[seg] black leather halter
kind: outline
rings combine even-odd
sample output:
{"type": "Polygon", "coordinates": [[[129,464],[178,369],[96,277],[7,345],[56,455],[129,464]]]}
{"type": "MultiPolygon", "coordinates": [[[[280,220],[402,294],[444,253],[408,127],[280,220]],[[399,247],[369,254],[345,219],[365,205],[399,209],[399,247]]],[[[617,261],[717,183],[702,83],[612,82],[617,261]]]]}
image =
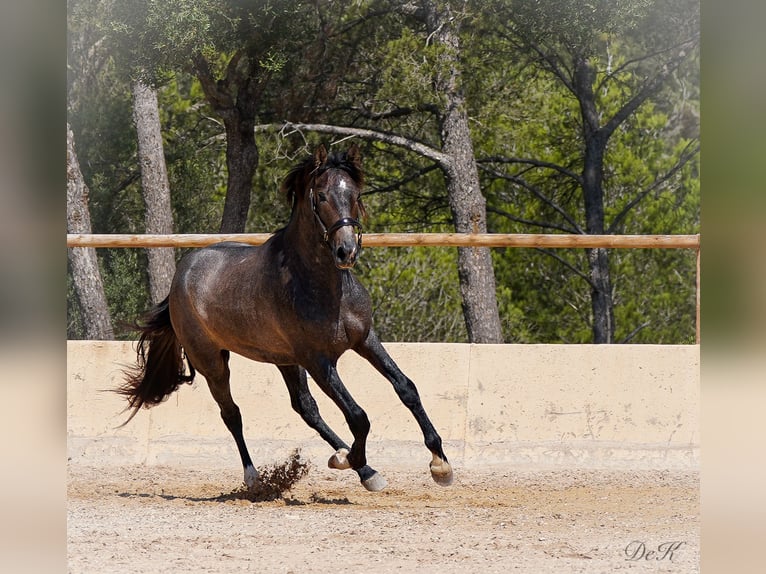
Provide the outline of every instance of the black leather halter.
{"type": "Polygon", "coordinates": [[[353,226],[357,231],[357,244],[360,251],[362,247],[362,243],[363,225],[357,220],[350,217],[345,217],[338,220],[328,228],[319,215],[314,193],[313,186],[309,192],[310,205],[313,213],[322,231],[324,242],[328,244],[331,237],[337,230],[345,226],[353,226]]]}

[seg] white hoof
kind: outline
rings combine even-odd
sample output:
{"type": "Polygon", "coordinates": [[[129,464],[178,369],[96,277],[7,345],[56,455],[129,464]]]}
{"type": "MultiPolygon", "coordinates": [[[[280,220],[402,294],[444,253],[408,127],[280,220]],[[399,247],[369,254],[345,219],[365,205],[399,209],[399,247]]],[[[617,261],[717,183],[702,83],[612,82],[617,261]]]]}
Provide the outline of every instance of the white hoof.
{"type": "Polygon", "coordinates": [[[368,491],[377,492],[383,490],[387,486],[387,482],[385,478],[376,471],[371,477],[361,482],[368,491]]]}
{"type": "Polygon", "coordinates": [[[349,469],[352,467],[348,461],[347,456],[349,451],[344,448],[340,448],[336,453],[332,455],[328,461],[328,466],[329,468],[341,470],[349,469]]]}
{"type": "Polygon", "coordinates": [[[254,490],[256,486],[260,483],[259,475],[256,469],[252,466],[247,466],[244,471],[244,481],[249,490],[254,490]]]}
{"type": "Polygon", "coordinates": [[[433,480],[438,484],[442,486],[448,486],[452,484],[453,480],[453,473],[451,465],[449,463],[434,455],[431,463],[430,464],[430,470],[433,480]]]}

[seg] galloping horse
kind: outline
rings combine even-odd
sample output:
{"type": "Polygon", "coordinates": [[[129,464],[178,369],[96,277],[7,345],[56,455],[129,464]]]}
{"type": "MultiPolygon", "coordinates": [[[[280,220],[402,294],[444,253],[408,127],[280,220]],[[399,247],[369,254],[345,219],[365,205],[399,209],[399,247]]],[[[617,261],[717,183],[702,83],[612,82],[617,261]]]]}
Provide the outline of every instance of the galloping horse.
{"type": "Polygon", "coordinates": [[[336,451],[329,459],[330,468],[355,470],[366,489],[377,492],[386,486],[386,480],[366,463],[366,441],[371,424],[364,410],[353,399],[338,376],[337,359],[350,348],[363,357],[389,380],[402,403],[409,408],[423,432],[425,444],[432,454],[430,469],[434,482],[446,486],[452,483],[453,471],[443,451],[441,438],[426,414],[414,383],[406,377],[387,353],[373,329],[371,300],[366,290],[351,272],[362,247],[362,226],[358,219],[365,214],[360,196],[363,183],[360,154],[355,144],[346,151],[329,155],[323,145],[311,157],[290,171],[281,188],[293,206],[289,222],[259,247],[235,242],[220,243],[188,253],[179,263],[168,297],[149,311],[140,326],[137,365],[117,392],[127,397],[132,418],[140,408],[157,405],[184,383],[191,383],[197,371],[204,376],[224,422],[234,438],[242,461],[246,486],[253,489],[259,480],[243,438],[241,413],[231,396],[229,361],[230,351],[256,361],[276,364],[286,383],[293,409],[336,451]],[[342,412],[354,439],[350,448],[323,420],[308,387],[306,371],[342,412]],[[184,367],[185,354],[189,375],[184,367]]]}

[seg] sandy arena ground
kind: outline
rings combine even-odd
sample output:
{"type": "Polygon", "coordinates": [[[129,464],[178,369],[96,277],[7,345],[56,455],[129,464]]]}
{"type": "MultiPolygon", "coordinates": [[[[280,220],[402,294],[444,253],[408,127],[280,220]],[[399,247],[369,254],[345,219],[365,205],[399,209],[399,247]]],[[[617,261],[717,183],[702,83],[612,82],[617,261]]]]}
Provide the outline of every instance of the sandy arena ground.
{"type": "Polygon", "coordinates": [[[699,473],[690,471],[598,471],[594,470],[538,471],[487,470],[479,472],[456,469],[456,482],[446,489],[433,483],[427,471],[378,469],[388,479],[388,488],[379,494],[365,491],[351,471],[333,471],[317,465],[281,500],[253,503],[237,494],[242,478],[239,471],[153,466],[99,468],[70,465],[68,471],[68,571],[72,573],[214,572],[301,573],[352,571],[375,573],[423,573],[456,574],[522,572],[699,572],[699,473]]]}

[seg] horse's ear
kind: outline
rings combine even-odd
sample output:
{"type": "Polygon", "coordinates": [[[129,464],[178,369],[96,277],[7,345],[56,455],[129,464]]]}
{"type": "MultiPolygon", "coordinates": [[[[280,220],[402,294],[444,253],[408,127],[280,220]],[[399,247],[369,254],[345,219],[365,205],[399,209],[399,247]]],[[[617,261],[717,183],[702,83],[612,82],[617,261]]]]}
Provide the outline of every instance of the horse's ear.
{"type": "Polygon", "coordinates": [[[346,155],[349,162],[353,164],[356,168],[361,170],[361,165],[362,161],[361,154],[359,147],[354,142],[349,148],[346,155]]]}
{"type": "Polygon", "coordinates": [[[315,168],[319,167],[326,163],[327,157],[327,152],[325,147],[322,143],[317,148],[314,153],[314,160],[315,168]]]}

